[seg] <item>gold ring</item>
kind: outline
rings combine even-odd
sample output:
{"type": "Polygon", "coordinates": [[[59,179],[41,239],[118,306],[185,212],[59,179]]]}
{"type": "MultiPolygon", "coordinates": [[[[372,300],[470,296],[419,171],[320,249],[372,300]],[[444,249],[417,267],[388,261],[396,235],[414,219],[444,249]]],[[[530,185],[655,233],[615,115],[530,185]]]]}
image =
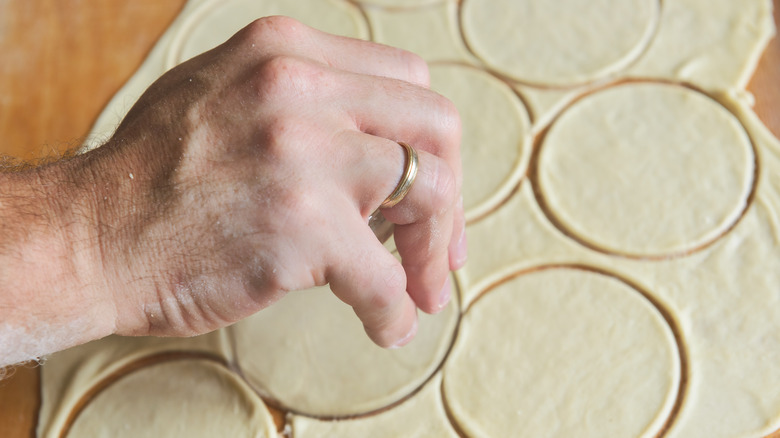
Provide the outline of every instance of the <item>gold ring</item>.
{"type": "Polygon", "coordinates": [[[417,176],[418,164],[418,155],[415,149],[405,142],[396,142],[406,150],[406,159],[404,172],[402,177],[395,189],[385,200],[380,206],[380,208],[390,208],[402,201],[409,191],[417,176]]]}

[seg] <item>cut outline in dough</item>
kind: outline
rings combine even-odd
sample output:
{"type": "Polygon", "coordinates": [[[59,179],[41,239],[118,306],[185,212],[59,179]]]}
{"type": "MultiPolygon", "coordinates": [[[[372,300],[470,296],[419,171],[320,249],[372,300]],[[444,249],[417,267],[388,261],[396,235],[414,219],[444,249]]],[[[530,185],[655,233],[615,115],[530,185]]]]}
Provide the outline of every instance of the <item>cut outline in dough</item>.
{"type": "MultiPolygon", "coordinates": [[[[462,287],[457,276],[451,273],[450,277],[451,281],[452,293],[457,295],[457,305],[454,309],[456,316],[449,342],[441,358],[434,368],[430,369],[430,374],[423,379],[417,386],[400,398],[384,406],[357,414],[339,415],[319,415],[307,413],[287,406],[251,382],[246,376],[242,368],[238,366],[238,357],[240,353],[235,344],[234,326],[225,327],[234,355],[230,361],[230,370],[240,377],[263,401],[270,410],[286,414],[291,414],[323,421],[335,421],[365,418],[393,409],[415,395],[433,379],[441,371],[448,359],[460,330],[462,317],[465,313],[461,305],[463,298],[462,287]]],[[[453,301],[450,305],[456,305],[453,301]]]]}
{"type": "MultiPolygon", "coordinates": [[[[608,269],[582,263],[551,263],[518,269],[491,282],[479,291],[461,312],[461,318],[469,312],[475,304],[482,299],[498,286],[523,276],[548,270],[559,269],[575,270],[604,276],[620,282],[638,294],[645,300],[658,312],[673,335],[679,367],[679,381],[674,400],[665,420],[659,428],[656,437],[662,437],[666,435],[677,419],[688,394],[688,383],[690,374],[689,355],[680,322],[674,317],[675,313],[657,297],[635,281],[629,279],[625,276],[612,272],[608,269]]],[[[444,379],[442,379],[442,398],[447,415],[457,433],[464,437],[468,437],[461,425],[456,420],[457,415],[452,412],[445,390],[444,379]]],[[[461,331],[457,330],[453,345],[461,331]]]]}
{"type": "Polygon", "coordinates": [[[653,21],[648,32],[636,47],[608,68],[594,75],[593,79],[563,84],[548,84],[516,78],[503,73],[499,69],[494,67],[475,51],[468,39],[464,30],[464,4],[471,0],[457,0],[457,7],[458,33],[464,46],[474,58],[480,61],[481,67],[495,76],[504,78],[508,82],[540,89],[561,90],[575,89],[580,87],[613,81],[621,73],[629,69],[645,55],[658,33],[661,21],[663,0],[657,0],[653,3],[657,6],[654,10],[653,21]]]}
{"type": "Polygon", "coordinates": [[[241,376],[236,374],[232,368],[223,357],[204,352],[186,351],[163,351],[133,361],[116,370],[87,389],[72,407],[58,435],[59,438],[67,438],[73,425],[87,406],[99,395],[118,381],[136,372],[148,367],[170,362],[192,360],[201,360],[214,363],[225,368],[226,373],[234,374],[236,378],[243,380],[241,376]]]}
{"type": "MultiPolygon", "coordinates": [[[[217,8],[225,6],[225,0],[205,0],[188,16],[173,36],[170,44],[164,56],[165,60],[164,67],[166,71],[188,60],[183,58],[183,52],[187,39],[192,33],[195,27],[199,25],[207,15],[217,8]]],[[[346,6],[354,8],[359,14],[362,19],[363,28],[367,33],[366,38],[373,42],[373,32],[369,22],[367,14],[360,4],[352,0],[337,0],[346,6]]]]}
{"type": "Polygon", "coordinates": [[[489,194],[474,206],[465,212],[466,225],[475,223],[488,216],[506,202],[527,178],[535,150],[533,130],[533,120],[530,108],[525,97],[504,78],[496,75],[492,72],[481,67],[464,61],[435,61],[428,64],[432,67],[452,67],[468,69],[488,76],[503,84],[511,93],[523,109],[526,117],[524,121],[527,125],[528,132],[524,135],[520,144],[516,145],[520,151],[517,159],[503,181],[489,194]]]}
{"type": "MultiPolygon", "coordinates": [[[[418,0],[418,4],[412,5],[390,6],[371,2],[374,0],[344,0],[362,9],[365,8],[373,8],[384,11],[393,12],[414,10],[427,7],[440,5],[451,1],[453,0],[418,0]]],[[[462,0],[454,0],[459,2],[462,0]]]]}
{"type": "Polygon", "coordinates": [[[652,261],[682,258],[704,250],[719,241],[733,230],[742,220],[754,202],[761,169],[756,141],[740,115],[720,100],[715,95],[687,82],[650,78],[633,78],[629,79],[621,79],[590,89],[573,99],[555,115],[547,125],[543,127],[534,139],[533,155],[529,167],[528,179],[532,186],[535,200],[546,217],[555,228],[568,238],[591,250],[607,255],[636,260],[647,260],[652,261]],[[548,205],[542,192],[538,173],[540,152],[549,131],[566,111],[580,101],[605,90],[629,84],[647,84],[645,83],[668,85],[681,87],[695,92],[724,109],[738,122],[748,141],[753,158],[752,162],[753,168],[752,179],[741,210],[728,225],[724,226],[720,232],[696,245],[679,251],[657,254],[641,254],[612,250],[583,238],[564,224],[548,205]]]}

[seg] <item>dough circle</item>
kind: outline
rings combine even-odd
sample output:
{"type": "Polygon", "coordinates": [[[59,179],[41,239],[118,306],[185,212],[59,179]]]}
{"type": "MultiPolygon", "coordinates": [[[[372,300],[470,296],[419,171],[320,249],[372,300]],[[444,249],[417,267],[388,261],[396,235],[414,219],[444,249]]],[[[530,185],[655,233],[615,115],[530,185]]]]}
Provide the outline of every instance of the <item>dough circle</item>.
{"type": "Polygon", "coordinates": [[[272,417],[260,398],[237,376],[216,362],[200,359],[166,361],[146,366],[121,377],[92,398],[78,414],[66,437],[133,437],[166,437],[170,436],[189,437],[276,437],[276,431],[272,417]]]}
{"type": "Polygon", "coordinates": [[[659,14],[659,1],[655,0],[463,0],[460,20],[464,37],[471,48],[489,67],[522,82],[544,86],[569,86],[594,80],[619,70],[638,57],[648,44],[654,32],[659,14]]]}
{"type": "Polygon", "coordinates": [[[351,308],[335,297],[327,286],[309,290],[290,293],[274,305],[234,325],[231,331],[235,340],[238,367],[249,382],[262,394],[278,402],[284,410],[306,415],[331,418],[359,415],[385,407],[406,397],[432,376],[448,352],[459,317],[457,294],[453,293],[453,300],[449,306],[437,315],[420,314],[418,332],[414,340],[403,348],[394,350],[382,349],[371,342],[351,308]]]}
{"type": "Polygon", "coordinates": [[[678,394],[681,372],[680,358],[673,332],[660,313],[642,294],[616,278],[575,268],[548,268],[515,277],[489,291],[473,304],[463,318],[459,334],[444,368],[444,398],[454,418],[469,437],[624,437],[655,436],[669,416],[678,394]]]}
{"type": "Polygon", "coordinates": [[[491,75],[475,68],[456,64],[433,64],[430,68],[431,88],[453,101],[461,115],[462,129],[461,155],[464,175],[463,194],[466,217],[469,222],[488,213],[507,197],[526,173],[532,150],[530,121],[528,113],[520,99],[508,85],[491,75]]]}
{"type": "Polygon", "coordinates": [[[550,129],[541,148],[538,163],[539,188],[546,205],[562,227],[581,241],[602,251],[640,257],[659,257],[691,251],[717,238],[736,222],[744,210],[753,187],[755,160],[750,138],[736,117],[715,101],[686,87],[656,83],[630,83],[608,89],[582,99],[561,115],[550,129]]]}
{"type": "Polygon", "coordinates": [[[412,8],[423,7],[443,3],[450,0],[357,0],[358,3],[369,6],[386,8],[390,9],[403,8],[412,8]]]}
{"type": "Polygon", "coordinates": [[[202,4],[199,9],[187,17],[187,21],[175,36],[168,56],[167,67],[170,68],[190,58],[217,46],[227,40],[237,31],[258,18],[274,15],[282,15],[294,18],[309,26],[329,33],[356,38],[367,38],[369,34],[366,21],[356,6],[344,0],[265,0],[261,1],[251,0],[210,0],[202,4]]]}

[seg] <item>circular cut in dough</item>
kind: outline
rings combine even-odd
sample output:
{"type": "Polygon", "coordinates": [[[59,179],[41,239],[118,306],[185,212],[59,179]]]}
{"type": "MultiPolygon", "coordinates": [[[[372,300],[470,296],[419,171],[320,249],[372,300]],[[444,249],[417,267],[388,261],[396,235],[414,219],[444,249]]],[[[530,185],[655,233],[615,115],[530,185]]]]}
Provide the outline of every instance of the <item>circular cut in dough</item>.
{"type": "Polygon", "coordinates": [[[348,437],[395,438],[426,438],[430,437],[443,438],[457,438],[458,436],[447,418],[441,398],[441,378],[439,373],[417,393],[399,405],[378,414],[355,419],[337,420],[320,420],[298,415],[292,416],[292,436],[296,438],[348,437]]]}
{"type": "Polygon", "coordinates": [[[638,57],[648,44],[654,32],[659,13],[659,1],[653,0],[463,0],[461,13],[462,27],[465,39],[477,56],[481,57],[488,66],[522,82],[545,86],[565,86],[588,82],[619,70],[638,57]]]}
{"type": "Polygon", "coordinates": [[[646,437],[655,436],[672,410],[678,393],[681,371],[680,360],[673,333],[658,310],[640,293],[619,280],[597,273],[571,268],[549,268],[516,277],[496,287],[477,300],[464,316],[458,337],[444,368],[444,398],[454,419],[470,437],[646,437]]]}
{"type": "Polygon", "coordinates": [[[539,185],[545,204],[562,227],[581,241],[599,250],[633,256],[664,256],[690,251],[715,239],[732,226],[744,210],[753,185],[755,160],[751,142],[740,122],[722,106],[702,94],[681,86],[651,83],[633,83],[614,87],[587,97],[576,103],[553,124],[542,146],[538,162],[539,185]]]}
{"type": "Polygon", "coordinates": [[[412,8],[428,6],[430,5],[443,3],[450,0],[357,0],[358,3],[370,6],[375,6],[394,9],[403,8],[412,8]]]}
{"type": "Polygon", "coordinates": [[[496,208],[511,192],[526,173],[532,149],[529,116],[521,100],[508,85],[485,72],[468,66],[452,64],[435,64],[430,68],[432,89],[449,98],[457,107],[462,119],[462,145],[461,150],[464,178],[463,190],[464,206],[467,220],[472,221],[496,208]]]}
{"type": "Polygon", "coordinates": [[[276,15],[289,16],[311,27],[330,33],[356,38],[366,39],[369,35],[367,23],[357,7],[345,0],[217,0],[211,0],[206,2],[189,17],[173,40],[168,58],[168,68],[219,45],[228,39],[236,32],[256,19],[267,16],[276,15]]]}
{"type": "Polygon", "coordinates": [[[352,309],[335,297],[327,286],[309,290],[290,293],[276,304],[233,326],[238,366],[246,378],[259,392],[276,401],[286,410],[317,417],[341,417],[361,414],[385,407],[407,396],[427,380],[442,362],[450,347],[455,327],[459,318],[457,294],[453,292],[453,299],[449,306],[437,315],[420,314],[418,333],[412,342],[400,349],[382,349],[371,342],[352,309]]]}
{"type": "Polygon", "coordinates": [[[272,417],[260,398],[239,378],[221,365],[212,361],[200,359],[189,359],[164,362],[144,367],[122,377],[97,394],[78,415],[68,433],[67,437],[110,437],[114,438],[161,437],[276,437],[276,431],[272,417]]]}

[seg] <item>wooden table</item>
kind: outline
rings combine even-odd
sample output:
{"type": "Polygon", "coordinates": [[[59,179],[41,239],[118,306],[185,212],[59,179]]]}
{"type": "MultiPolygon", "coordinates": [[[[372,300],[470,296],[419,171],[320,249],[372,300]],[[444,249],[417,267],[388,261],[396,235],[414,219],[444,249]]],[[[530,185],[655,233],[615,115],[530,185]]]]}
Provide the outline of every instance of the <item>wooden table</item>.
{"type": "MultiPolygon", "coordinates": [[[[0,0],[0,140],[0,155],[10,155],[27,160],[58,153],[79,145],[105,104],[139,66],[147,53],[183,6],[186,0],[135,0],[131,1],[97,0],[86,2],[75,0],[0,0]]],[[[11,438],[33,436],[39,402],[39,368],[31,366],[16,369],[13,376],[0,382],[0,437],[11,438]]],[[[780,39],[775,38],[765,53],[749,87],[756,97],[756,111],[775,134],[780,138],[780,39]]],[[[775,0],[775,21],[780,24],[780,0],[775,0]]]]}

